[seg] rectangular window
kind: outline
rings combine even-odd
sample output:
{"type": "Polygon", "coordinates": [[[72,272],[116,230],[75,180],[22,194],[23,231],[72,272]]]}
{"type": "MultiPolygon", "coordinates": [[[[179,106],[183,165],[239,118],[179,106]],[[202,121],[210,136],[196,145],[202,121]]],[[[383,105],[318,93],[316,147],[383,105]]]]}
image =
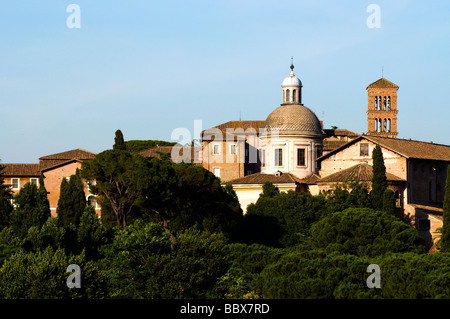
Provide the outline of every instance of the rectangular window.
{"type": "Polygon", "coordinates": [[[305,149],[303,148],[298,148],[297,151],[297,166],[305,166],[306,164],[305,153],[305,149]]]}
{"type": "Polygon", "coordinates": [[[215,155],[219,155],[220,153],[220,145],[218,144],[214,144],[213,147],[213,154],[215,155]]]}
{"type": "Polygon", "coordinates": [[[275,166],[283,166],[283,149],[281,148],[276,148],[275,151],[275,166]]]}
{"type": "Polygon", "coordinates": [[[11,181],[12,189],[19,189],[20,187],[20,179],[16,178],[12,178],[11,181]]]}
{"type": "Polygon", "coordinates": [[[367,143],[361,143],[360,146],[360,156],[369,156],[369,144],[367,143]]]}
{"type": "Polygon", "coordinates": [[[31,184],[35,184],[37,187],[38,183],[38,179],[36,178],[30,178],[30,182],[31,184]]]}
{"type": "Polygon", "coordinates": [[[236,153],[236,146],[235,144],[231,144],[230,147],[230,153],[231,155],[235,155],[236,153]]]}
{"type": "Polygon", "coordinates": [[[213,168],[213,173],[215,176],[220,178],[220,168],[213,168]]]}

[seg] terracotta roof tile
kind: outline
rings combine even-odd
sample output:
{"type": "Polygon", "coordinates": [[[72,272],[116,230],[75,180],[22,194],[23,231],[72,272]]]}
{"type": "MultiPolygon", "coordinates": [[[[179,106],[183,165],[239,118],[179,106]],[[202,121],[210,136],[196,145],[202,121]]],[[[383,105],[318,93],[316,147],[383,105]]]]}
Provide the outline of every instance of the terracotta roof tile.
{"type": "Polygon", "coordinates": [[[20,176],[29,177],[27,176],[34,177],[39,177],[40,175],[39,164],[0,164],[1,165],[5,166],[5,168],[3,172],[6,177],[22,177],[20,176]]]}
{"type": "MultiPolygon", "coordinates": [[[[365,162],[360,164],[356,165],[327,176],[317,181],[319,183],[337,183],[337,182],[341,183],[347,181],[351,178],[358,178],[360,181],[369,182],[372,180],[373,172],[373,167],[365,162]]],[[[388,181],[406,181],[396,176],[390,173],[386,172],[386,176],[388,181]]]]}
{"type": "Polygon", "coordinates": [[[67,151],[41,157],[40,160],[69,160],[74,159],[85,160],[94,158],[97,154],[92,152],[81,149],[75,149],[73,150],[67,151]]]}
{"type": "Polygon", "coordinates": [[[357,138],[321,156],[318,160],[321,161],[327,158],[353,144],[363,139],[370,141],[394,152],[404,157],[408,158],[432,160],[445,161],[450,161],[450,146],[447,145],[431,143],[419,141],[384,137],[378,137],[365,135],[357,138]]]}
{"type": "Polygon", "coordinates": [[[72,150],[59,153],[49,155],[39,158],[40,164],[40,169],[42,170],[50,168],[67,162],[76,159],[81,161],[85,160],[89,160],[95,157],[97,153],[95,153],[81,149],[76,149],[72,150]]]}
{"type": "Polygon", "coordinates": [[[265,121],[231,121],[224,123],[208,129],[202,131],[201,136],[202,140],[208,140],[218,129],[222,133],[225,140],[231,140],[229,139],[235,140],[236,136],[232,134],[227,133],[227,129],[232,129],[236,130],[241,129],[246,133],[251,133],[252,129],[256,132],[254,133],[259,134],[260,129],[264,128],[265,124],[265,121]]]}
{"type": "Polygon", "coordinates": [[[291,173],[282,173],[278,176],[273,174],[256,173],[232,180],[226,183],[237,184],[263,184],[267,181],[271,182],[274,184],[299,183],[303,181],[291,173]]]}
{"type": "Polygon", "coordinates": [[[367,90],[369,88],[399,88],[399,86],[391,82],[384,78],[380,78],[380,79],[372,83],[367,86],[367,90]]]}
{"type": "Polygon", "coordinates": [[[433,160],[450,161],[450,146],[419,141],[393,138],[380,137],[368,136],[364,136],[369,140],[381,146],[391,150],[403,156],[408,158],[425,159],[433,160]]]}

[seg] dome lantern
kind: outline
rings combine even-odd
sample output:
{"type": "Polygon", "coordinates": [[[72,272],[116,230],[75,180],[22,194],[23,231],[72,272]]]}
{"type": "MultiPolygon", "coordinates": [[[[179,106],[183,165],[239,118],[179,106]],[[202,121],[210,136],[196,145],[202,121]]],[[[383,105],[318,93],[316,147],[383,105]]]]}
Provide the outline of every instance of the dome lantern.
{"type": "Polygon", "coordinates": [[[302,83],[298,77],[294,75],[294,66],[292,61],[290,67],[291,71],[288,77],[285,78],[282,83],[283,95],[283,104],[301,104],[301,93],[302,83]]]}

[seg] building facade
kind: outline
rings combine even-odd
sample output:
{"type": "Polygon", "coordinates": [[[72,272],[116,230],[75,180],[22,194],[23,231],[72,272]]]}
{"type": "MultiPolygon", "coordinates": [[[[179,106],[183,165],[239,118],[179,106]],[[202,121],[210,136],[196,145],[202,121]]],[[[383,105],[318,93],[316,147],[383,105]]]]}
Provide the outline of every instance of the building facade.
{"type": "MultiPolygon", "coordinates": [[[[95,153],[80,149],[77,149],[68,151],[45,156],[39,158],[39,164],[2,164],[4,167],[5,183],[10,184],[14,194],[17,194],[24,185],[29,182],[39,186],[39,180],[42,176],[46,187],[51,213],[53,217],[58,216],[56,212],[60,193],[60,187],[62,179],[66,179],[75,174],[77,169],[81,169],[81,165],[83,161],[89,160],[95,157],[95,153]]],[[[100,208],[95,199],[94,195],[90,193],[87,183],[84,180],[84,188],[87,204],[93,206],[97,213],[100,217],[100,208]]]]}

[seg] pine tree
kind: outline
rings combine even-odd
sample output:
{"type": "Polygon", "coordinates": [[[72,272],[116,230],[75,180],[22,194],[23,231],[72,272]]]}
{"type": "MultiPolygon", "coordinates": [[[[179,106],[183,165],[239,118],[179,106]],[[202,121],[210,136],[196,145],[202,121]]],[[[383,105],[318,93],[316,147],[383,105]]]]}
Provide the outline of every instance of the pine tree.
{"type": "Polygon", "coordinates": [[[384,162],[382,151],[379,145],[377,145],[372,152],[373,166],[372,187],[371,196],[373,208],[377,210],[383,210],[383,195],[387,187],[386,168],[384,162]]]}
{"type": "Polygon", "coordinates": [[[449,164],[447,171],[447,175],[445,189],[445,193],[443,207],[443,223],[441,239],[441,251],[444,252],[450,252],[450,166],[449,164]]]}
{"type": "Polygon", "coordinates": [[[127,150],[123,135],[120,129],[115,132],[115,142],[113,146],[113,150],[127,150]]]}

